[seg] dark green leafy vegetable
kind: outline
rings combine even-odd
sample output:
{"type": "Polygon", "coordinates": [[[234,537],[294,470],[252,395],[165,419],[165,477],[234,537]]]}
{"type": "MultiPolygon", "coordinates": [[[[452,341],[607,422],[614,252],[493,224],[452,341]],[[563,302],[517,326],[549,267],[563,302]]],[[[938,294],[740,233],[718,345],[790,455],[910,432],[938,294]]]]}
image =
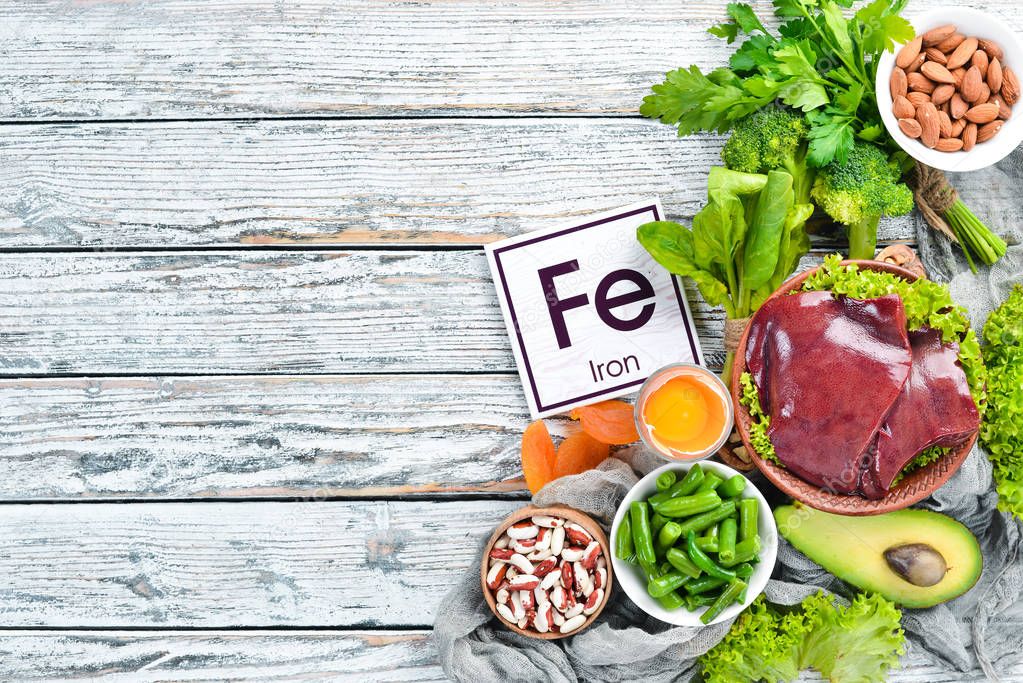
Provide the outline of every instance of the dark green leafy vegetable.
{"type": "Polygon", "coordinates": [[[809,240],[803,226],[813,211],[813,205],[795,203],[792,177],[784,170],[772,170],[766,175],[745,173],[714,166],[708,176],[708,203],[693,219],[691,229],[670,221],[660,221],[643,224],[637,229],[637,238],[655,260],[672,273],[692,279],[709,305],[723,306],[729,318],[744,318],[757,308],[786,278],[809,248],[809,240]]]}
{"type": "Polygon", "coordinates": [[[848,607],[836,605],[831,597],[819,593],[807,598],[795,609],[777,608],[768,604],[761,595],[738,617],[724,639],[700,658],[706,683],[731,683],[735,681],[767,681],[771,683],[795,680],[803,668],[814,668],[833,683],[880,683],[885,680],[890,669],[898,666],[899,656],[904,653],[904,634],[900,626],[901,614],[894,604],[877,595],[859,594],[848,607]]]}
{"type": "Polygon", "coordinates": [[[994,476],[999,496],[999,508],[1023,519],[1023,286],[1017,284],[1006,300],[989,317],[983,329],[985,344],[983,356],[988,368],[988,405],[981,428],[980,439],[994,467],[994,476]]]}

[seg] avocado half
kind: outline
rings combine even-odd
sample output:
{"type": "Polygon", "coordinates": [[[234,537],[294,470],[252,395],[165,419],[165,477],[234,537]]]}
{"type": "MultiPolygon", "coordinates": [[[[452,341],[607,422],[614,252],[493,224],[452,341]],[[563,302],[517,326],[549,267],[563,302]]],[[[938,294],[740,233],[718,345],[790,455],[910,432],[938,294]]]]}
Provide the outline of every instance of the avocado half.
{"type": "Polygon", "coordinates": [[[797,503],[774,510],[779,533],[801,552],[839,578],[862,590],[875,592],[903,606],[917,608],[929,607],[952,599],[968,591],[978,581],[984,561],[977,540],[965,526],[950,517],[926,510],[906,509],[874,516],[850,517],[825,513],[797,503]]]}

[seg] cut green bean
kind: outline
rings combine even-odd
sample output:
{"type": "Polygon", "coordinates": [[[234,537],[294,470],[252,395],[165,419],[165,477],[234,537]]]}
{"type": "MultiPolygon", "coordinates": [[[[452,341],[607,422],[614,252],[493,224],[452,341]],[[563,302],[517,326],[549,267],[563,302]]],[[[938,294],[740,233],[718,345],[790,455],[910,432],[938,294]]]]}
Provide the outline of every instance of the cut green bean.
{"type": "Polygon", "coordinates": [[[736,544],[735,551],[735,555],[732,560],[728,561],[721,560],[721,564],[728,568],[740,564],[755,561],[761,549],[761,544],[759,536],[754,536],[736,544]]]}
{"type": "Polygon", "coordinates": [[[700,619],[703,624],[708,624],[716,618],[729,606],[735,602],[746,587],[746,583],[740,579],[736,578],[730,581],[724,591],[720,594],[715,602],[701,615],[700,619]]]}
{"type": "Polygon", "coordinates": [[[696,566],[709,576],[724,579],[732,579],[736,577],[735,571],[723,569],[703,551],[698,547],[695,532],[689,531],[686,536],[687,540],[687,550],[689,557],[696,566]]]}
{"type": "Polygon", "coordinates": [[[692,580],[684,586],[685,590],[691,594],[696,594],[705,593],[719,588],[727,583],[726,580],[714,577],[705,576],[700,578],[692,580]]]}
{"type": "Polygon", "coordinates": [[[655,544],[655,552],[659,557],[664,555],[675,543],[681,536],[682,531],[680,525],[673,521],[669,521],[663,526],[658,534],[655,544]]]}
{"type": "Polygon", "coordinates": [[[677,570],[693,578],[697,578],[702,574],[702,570],[694,564],[692,562],[684,551],[678,548],[672,548],[667,551],[666,557],[668,562],[677,570]]]}
{"type": "Polygon", "coordinates": [[[656,535],[660,530],[669,520],[655,511],[651,515],[651,525],[652,533],[656,535]]]}
{"type": "Polygon", "coordinates": [[[671,488],[666,491],[660,492],[648,498],[648,502],[652,505],[656,503],[661,503],[673,498],[690,495],[694,493],[704,478],[704,472],[698,465],[694,465],[682,480],[676,482],[671,488]]]}
{"type": "Polygon", "coordinates": [[[631,514],[625,514],[623,516],[616,535],[615,542],[615,554],[618,558],[631,563],[635,561],[635,554],[633,540],[631,518],[631,514]]]}
{"type": "Polygon", "coordinates": [[[748,580],[752,575],[754,571],[753,565],[748,563],[742,563],[734,568],[736,575],[744,580],[748,580]]]}
{"type": "Polygon", "coordinates": [[[707,492],[673,498],[663,502],[653,504],[654,511],[665,517],[676,518],[688,517],[713,510],[723,503],[715,491],[707,491],[707,492]]]}
{"type": "Polygon", "coordinates": [[[717,509],[706,512],[690,518],[681,523],[684,536],[690,531],[699,533],[718,523],[724,519],[731,516],[735,513],[736,507],[734,500],[725,500],[717,509]]]}
{"type": "Polygon", "coordinates": [[[720,485],[716,490],[721,498],[733,498],[739,496],[745,489],[747,482],[746,478],[742,475],[736,474],[720,485]]]}
{"type": "Polygon", "coordinates": [[[662,608],[671,611],[676,610],[686,605],[686,599],[676,591],[671,591],[665,595],[657,598],[654,598],[662,608]]]}
{"type": "Polygon", "coordinates": [[[704,536],[696,538],[697,547],[707,553],[719,553],[719,546],[717,538],[711,538],[704,536]]]}
{"type": "Polygon", "coordinates": [[[655,483],[656,487],[659,492],[664,492],[669,490],[676,482],[677,476],[674,470],[667,470],[663,472],[656,478],[655,483]]]}
{"type": "Polygon", "coordinates": [[[750,538],[758,535],[758,501],[754,498],[746,498],[739,501],[740,521],[740,539],[744,541],[750,538]]]}
{"type": "Polygon", "coordinates": [[[717,600],[717,595],[700,594],[694,595],[687,595],[684,599],[686,606],[689,611],[695,611],[701,607],[710,606],[717,600]]]}
{"type": "Polygon", "coordinates": [[[667,594],[682,587],[688,582],[692,580],[691,577],[676,571],[670,571],[648,582],[647,589],[649,595],[655,598],[662,597],[667,594]]]}
{"type": "Polygon", "coordinates": [[[654,550],[652,533],[649,514],[649,507],[646,502],[634,501],[630,508],[634,549],[637,556],[641,561],[651,565],[656,564],[656,556],[654,550]]]}
{"type": "Polygon", "coordinates": [[[735,552],[735,547],[738,531],[738,525],[734,517],[729,517],[721,521],[718,527],[719,531],[718,538],[718,549],[719,561],[724,562],[730,561],[734,558],[735,552]]]}
{"type": "Polygon", "coordinates": [[[697,493],[716,490],[723,482],[723,478],[712,472],[706,474],[703,480],[696,490],[697,493]]]}

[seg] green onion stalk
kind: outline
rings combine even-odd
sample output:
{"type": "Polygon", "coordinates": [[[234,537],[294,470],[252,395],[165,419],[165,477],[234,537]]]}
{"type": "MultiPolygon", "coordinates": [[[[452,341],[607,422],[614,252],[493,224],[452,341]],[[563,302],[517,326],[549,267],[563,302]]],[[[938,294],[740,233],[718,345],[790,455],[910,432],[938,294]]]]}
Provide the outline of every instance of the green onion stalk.
{"type": "Polygon", "coordinates": [[[1004,240],[990,230],[964,203],[949,183],[943,172],[917,162],[914,179],[916,204],[929,225],[939,231],[955,239],[960,246],[972,271],[977,272],[975,260],[985,265],[992,265],[1006,253],[1007,246],[1004,240]]]}

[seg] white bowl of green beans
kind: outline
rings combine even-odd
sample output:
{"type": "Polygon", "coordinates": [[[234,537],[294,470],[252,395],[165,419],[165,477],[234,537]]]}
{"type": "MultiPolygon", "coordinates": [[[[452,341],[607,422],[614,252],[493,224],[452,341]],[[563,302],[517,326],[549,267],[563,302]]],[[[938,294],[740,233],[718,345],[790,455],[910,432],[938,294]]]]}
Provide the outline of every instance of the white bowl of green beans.
{"type": "Polygon", "coordinates": [[[619,583],[631,600],[650,616],[675,625],[699,627],[733,619],[763,592],[775,566],[777,550],[777,529],[767,500],[745,476],[725,465],[708,460],[695,463],[670,463],[647,474],[628,492],[618,509],[611,530],[612,564],[619,583]]]}

